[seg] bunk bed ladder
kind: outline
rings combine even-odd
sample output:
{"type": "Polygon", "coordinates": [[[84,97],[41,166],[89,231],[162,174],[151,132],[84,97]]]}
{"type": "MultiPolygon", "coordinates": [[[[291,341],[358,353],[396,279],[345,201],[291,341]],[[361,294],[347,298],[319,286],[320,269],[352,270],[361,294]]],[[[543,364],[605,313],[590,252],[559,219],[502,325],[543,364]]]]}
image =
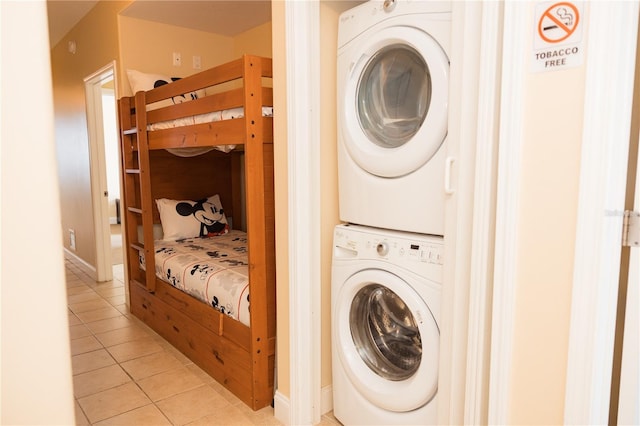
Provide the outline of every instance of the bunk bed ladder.
{"type": "Polygon", "coordinates": [[[146,111],[145,92],[138,92],[135,97],[124,97],[119,100],[119,109],[121,133],[122,161],[122,170],[124,185],[124,190],[125,242],[127,249],[129,279],[146,287],[148,291],[154,292],[156,283],[155,278],[154,242],[153,227],[153,213],[151,192],[149,152],[147,140],[146,123],[146,114],[136,114],[135,111],[146,111]],[[138,258],[142,252],[146,263],[144,270],[140,269],[138,258]]]}

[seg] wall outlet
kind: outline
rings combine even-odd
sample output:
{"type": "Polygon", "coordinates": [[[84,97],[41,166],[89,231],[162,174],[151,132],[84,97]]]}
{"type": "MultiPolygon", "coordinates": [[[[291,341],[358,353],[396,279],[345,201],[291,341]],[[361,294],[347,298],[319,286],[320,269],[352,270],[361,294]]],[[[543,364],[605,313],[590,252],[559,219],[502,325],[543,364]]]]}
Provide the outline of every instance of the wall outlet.
{"type": "Polygon", "coordinates": [[[71,229],[69,229],[69,243],[70,249],[75,251],[76,249],[76,243],[75,230],[71,229]]]}
{"type": "Polygon", "coordinates": [[[173,52],[173,66],[180,66],[182,65],[181,58],[181,54],[178,52],[173,52]]]}
{"type": "Polygon", "coordinates": [[[194,56],[192,57],[193,69],[201,69],[201,57],[199,56],[194,56]]]}

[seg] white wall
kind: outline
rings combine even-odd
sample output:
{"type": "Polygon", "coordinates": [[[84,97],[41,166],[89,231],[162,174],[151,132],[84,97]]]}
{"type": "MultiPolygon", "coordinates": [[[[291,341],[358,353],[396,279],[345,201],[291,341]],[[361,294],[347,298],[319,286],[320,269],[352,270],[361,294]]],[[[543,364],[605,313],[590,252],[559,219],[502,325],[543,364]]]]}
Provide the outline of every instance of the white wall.
{"type": "Polygon", "coordinates": [[[60,224],[60,207],[55,164],[53,110],[46,2],[2,2],[0,3],[2,52],[1,69],[2,128],[1,145],[1,200],[2,204],[1,247],[1,305],[2,364],[0,424],[74,424],[74,414],[65,281],[60,224]]]}

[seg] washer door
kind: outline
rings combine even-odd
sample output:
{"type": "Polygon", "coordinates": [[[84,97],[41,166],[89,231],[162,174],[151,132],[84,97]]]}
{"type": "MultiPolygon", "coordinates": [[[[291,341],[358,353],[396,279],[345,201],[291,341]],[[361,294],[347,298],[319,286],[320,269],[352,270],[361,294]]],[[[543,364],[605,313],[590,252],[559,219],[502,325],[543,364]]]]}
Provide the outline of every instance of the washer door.
{"type": "Polygon", "coordinates": [[[447,133],[449,61],[439,44],[426,32],[410,26],[397,26],[385,28],[371,35],[365,34],[359,46],[353,48],[352,61],[341,78],[345,78],[344,93],[339,94],[339,104],[342,111],[344,139],[349,154],[361,168],[374,175],[390,178],[406,175],[418,169],[431,159],[443,142],[447,133]]]}
{"type": "Polygon", "coordinates": [[[437,392],[439,340],[439,330],[432,314],[425,302],[409,284],[398,276],[384,270],[368,269],[354,274],[341,287],[335,307],[334,343],[337,347],[340,360],[349,379],[361,394],[373,404],[390,411],[403,412],[419,408],[429,402],[437,392]]]}

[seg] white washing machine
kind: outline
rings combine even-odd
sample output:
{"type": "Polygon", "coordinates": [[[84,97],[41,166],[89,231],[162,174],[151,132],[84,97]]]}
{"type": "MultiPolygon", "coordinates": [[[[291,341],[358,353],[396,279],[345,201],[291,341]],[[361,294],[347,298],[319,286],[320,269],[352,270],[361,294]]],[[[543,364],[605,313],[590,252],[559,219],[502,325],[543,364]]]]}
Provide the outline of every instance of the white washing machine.
{"type": "Polygon", "coordinates": [[[451,3],[423,0],[373,0],[342,13],[339,22],[337,72],[338,160],[340,219],[346,222],[383,228],[438,235],[444,235],[445,168],[448,121],[449,59],[451,3]]]}
{"type": "Polygon", "coordinates": [[[333,407],[335,417],[345,425],[420,425],[437,424],[437,404],[439,345],[439,325],[441,292],[443,241],[442,237],[378,229],[348,224],[336,226],[334,233],[334,250],[332,268],[332,343],[333,407]]]}

